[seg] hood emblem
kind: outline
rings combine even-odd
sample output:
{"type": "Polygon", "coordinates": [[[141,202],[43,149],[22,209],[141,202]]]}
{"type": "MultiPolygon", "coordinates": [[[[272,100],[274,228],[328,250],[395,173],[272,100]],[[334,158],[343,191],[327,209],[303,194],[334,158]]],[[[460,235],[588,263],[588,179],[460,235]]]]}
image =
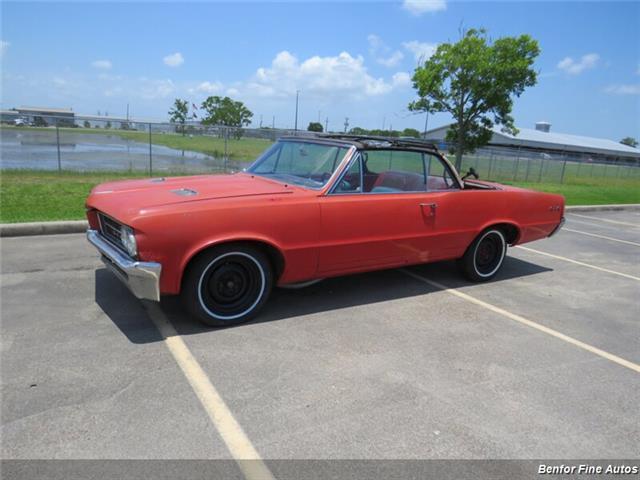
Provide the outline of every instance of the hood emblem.
{"type": "Polygon", "coordinates": [[[172,190],[170,191],[176,194],[176,195],[183,196],[193,196],[198,194],[198,192],[194,190],[186,188],[183,188],[179,189],[172,190]]]}

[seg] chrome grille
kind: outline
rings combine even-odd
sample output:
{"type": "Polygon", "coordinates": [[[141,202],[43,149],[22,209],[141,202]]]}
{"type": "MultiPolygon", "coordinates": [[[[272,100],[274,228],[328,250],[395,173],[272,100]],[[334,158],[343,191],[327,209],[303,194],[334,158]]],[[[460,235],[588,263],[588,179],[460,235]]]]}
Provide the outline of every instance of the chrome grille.
{"type": "Polygon", "coordinates": [[[101,213],[98,213],[98,217],[100,225],[100,231],[103,236],[112,243],[120,249],[125,250],[121,240],[120,233],[121,224],[113,219],[101,213]]]}

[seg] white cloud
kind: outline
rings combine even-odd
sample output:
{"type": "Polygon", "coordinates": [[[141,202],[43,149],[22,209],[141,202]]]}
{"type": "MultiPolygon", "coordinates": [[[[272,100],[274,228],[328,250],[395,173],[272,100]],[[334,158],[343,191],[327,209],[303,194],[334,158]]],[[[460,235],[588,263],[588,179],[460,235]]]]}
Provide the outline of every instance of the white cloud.
{"type": "Polygon", "coordinates": [[[434,12],[446,10],[447,4],[446,0],[403,0],[402,7],[413,15],[418,16],[428,12],[434,12]]]}
{"type": "Polygon", "coordinates": [[[230,88],[225,91],[225,94],[231,97],[236,96],[240,94],[239,90],[235,88],[230,88]]]}
{"type": "Polygon", "coordinates": [[[403,47],[412,53],[417,63],[422,63],[431,57],[435,52],[438,44],[415,41],[416,40],[403,43],[403,47]]]}
{"type": "Polygon", "coordinates": [[[588,53],[590,54],[583,55],[579,61],[575,61],[572,57],[566,57],[557,64],[557,67],[567,73],[573,75],[577,75],[581,73],[586,70],[594,68],[597,64],[600,58],[598,54],[594,53],[588,53]]]}
{"type": "Polygon", "coordinates": [[[392,67],[398,64],[404,57],[403,53],[397,50],[392,52],[390,48],[383,42],[381,38],[371,33],[367,38],[369,45],[369,52],[372,58],[374,58],[377,63],[387,67],[392,67]]]}
{"type": "Polygon", "coordinates": [[[108,70],[112,68],[112,63],[110,60],[106,60],[102,59],[104,60],[96,60],[91,63],[91,66],[97,69],[106,70],[108,70]]]}
{"type": "Polygon", "coordinates": [[[10,45],[10,43],[6,41],[2,40],[0,40],[0,58],[4,56],[10,45]]]}
{"type": "MultiPolygon", "coordinates": [[[[252,79],[246,85],[248,92],[263,97],[287,97],[293,95],[297,89],[301,89],[308,95],[360,98],[385,94],[391,91],[394,87],[399,85],[372,76],[368,73],[361,56],[354,57],[347,52],[343,52],[336,56],[323,57],[315,56],[300,62],[297,58],[287,51],[281,51],[273,60],[270,68],[259,67],[252,79]]],[[[398,80],[402,81],[401,75],[398,80]]]]}
{"type": "Polygon", "coordinates": [[[183,64],[184,62],[184,58],[180,52],[175,52],[177,53],[170,54],[164,57],[163,60],[164,64],[170,67],[177,67],[183,64]]]}
{"type": "Polygon", "coordinates": [[[64,87],[68,85],[68,83],[66,79],[58,76],[54,76],[56,77],[53,77],[52,82],[56,87],[64,87]]]}
{"type": "Polygon", "coordinates": [[[392,84],[396,87],[403,87],[409,85],[411,82],[411,76],[409,73],[405,72],[396,72],[392,77],[392,84]]]}
{"type": "Polygon", "coordinates": [[[170,79],[162,80],[158,80],[148,79],[143,77],[139,79],[140,83],[137,94],[141,97],[148,100],[152,100],[161,98],[165,98],[175,92],[176,88],[174,84],[170,79]]]}
{"type": "Polygon", "coordinates": [[[219,82],[212,82],[206,81],[200,83],[194,88],[189,88],[189,93],[199,93],[212,94],[219,93],[223,90],[223,85],[219,82]]]}
{"type": "Polygon", "coordinates": [[[621,95],[640,95],[640,84],[622,84],[618,85],[612,85],[608,86],[605,90],[606,93],[621,95]]]}

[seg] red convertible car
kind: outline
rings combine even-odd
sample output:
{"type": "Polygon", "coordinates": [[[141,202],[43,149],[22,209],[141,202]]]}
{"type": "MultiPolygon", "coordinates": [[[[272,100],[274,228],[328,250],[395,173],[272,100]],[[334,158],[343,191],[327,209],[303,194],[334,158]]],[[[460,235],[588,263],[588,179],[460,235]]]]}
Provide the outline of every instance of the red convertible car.
{"type": "Polygon", "coordinates": [[[161,295],[181,295],[188,311],[207,325],[222,326],[243,322],[256,315],[268,298],[273,286],[302,285],[317,279],[354,273],[457,258],[464,274],[472,281],[486,281],[497,275],[509,246],[537,240],[553,235],[563,225],[564,197],[476,180],[463,179],[436,147],[421,141],[335,135],[321,135],[310,137],[282,137],[242,173],[121,181],[95,186],[86,203],[89,224],[88,239],[100,252],[104,262],[138,298],[158,301],[161,295]]]}

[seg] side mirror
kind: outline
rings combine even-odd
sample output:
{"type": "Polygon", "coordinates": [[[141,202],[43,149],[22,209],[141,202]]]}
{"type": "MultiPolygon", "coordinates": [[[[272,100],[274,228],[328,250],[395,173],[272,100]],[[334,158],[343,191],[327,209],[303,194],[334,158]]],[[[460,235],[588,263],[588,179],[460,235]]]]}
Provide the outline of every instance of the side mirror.
{"type": "Polygon", "coordinates": [[[466,180],[467,178],[471,176],[475,178],[475,179],[479,179],[479,176],[473,167],[470,167],[468,171],[462,178],[462,180],[466,180]]]}

